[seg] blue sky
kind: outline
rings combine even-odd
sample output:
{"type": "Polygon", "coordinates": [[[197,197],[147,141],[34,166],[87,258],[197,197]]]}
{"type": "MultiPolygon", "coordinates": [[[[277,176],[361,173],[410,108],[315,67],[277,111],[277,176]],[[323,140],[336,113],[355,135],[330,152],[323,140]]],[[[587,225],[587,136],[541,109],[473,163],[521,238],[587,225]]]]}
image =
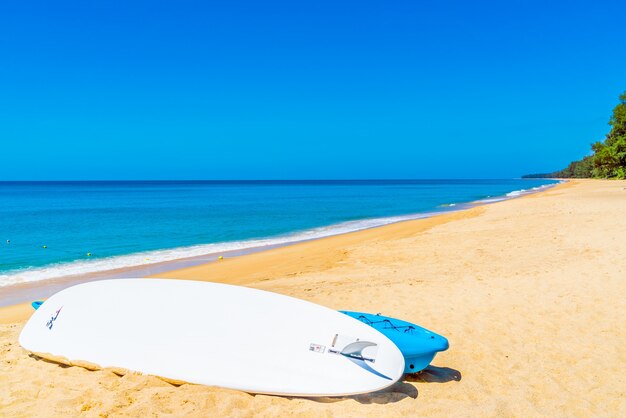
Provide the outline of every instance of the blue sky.
{"type": "Polygon", "coordinates": [[[359,1],[349,2],[131,1],[48,1],[8,0],[0,4],[0,180],[115,179],[510,178],[526,173],[557,170],[588,153],[590,142],[603,139],[611,110],[626,87],[626,56],[623,52],[626,2],[533,2],[359,1]]]}

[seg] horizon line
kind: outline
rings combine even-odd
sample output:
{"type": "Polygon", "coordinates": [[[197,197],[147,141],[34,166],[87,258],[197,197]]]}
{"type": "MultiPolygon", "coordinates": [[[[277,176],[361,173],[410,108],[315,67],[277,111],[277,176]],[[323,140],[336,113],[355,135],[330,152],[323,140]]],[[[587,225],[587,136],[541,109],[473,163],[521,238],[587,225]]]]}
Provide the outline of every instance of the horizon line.
{"type": "MultiPolygon", "coordinates": [[[[470,177],[464,178],[460,177],[450,178],[316,178],[270,179],[176,179],[91,179],[69,180],[65,179],[61,180],[57,179],[51,180],[0,180],[0,183],[70,183],[124,182],[302,182],[343,181],[417,181],[430,180],[434,181],[451,180],[527,180],[521,176],[517,177],[486,177],[482,178],[470,177]]],[[[552,179],[547,177],[545,179],[552,179]]]]}

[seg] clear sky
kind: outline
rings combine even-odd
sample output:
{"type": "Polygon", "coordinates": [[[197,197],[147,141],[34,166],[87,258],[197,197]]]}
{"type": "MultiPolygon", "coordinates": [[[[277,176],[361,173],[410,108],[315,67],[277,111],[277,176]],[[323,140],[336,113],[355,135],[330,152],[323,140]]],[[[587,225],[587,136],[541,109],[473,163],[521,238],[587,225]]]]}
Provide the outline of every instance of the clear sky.
{"type": "Polygon", "coordinates": [[[589,153],[589,143],[603,139],[611,110],[626,87],[625,2],[621,1],[337,1],[86,1],[51,1],[7,0],[0,2],[0,180],[91,179],[272,179],[381,178],[508,178],[531,172],[553,171],[589,153]]]}

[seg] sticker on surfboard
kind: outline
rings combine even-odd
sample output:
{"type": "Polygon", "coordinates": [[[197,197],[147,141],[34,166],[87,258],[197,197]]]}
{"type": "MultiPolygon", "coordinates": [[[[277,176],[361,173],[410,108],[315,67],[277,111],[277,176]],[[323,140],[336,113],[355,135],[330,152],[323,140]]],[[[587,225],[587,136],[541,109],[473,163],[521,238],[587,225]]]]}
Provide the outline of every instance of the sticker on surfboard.
{"type": "Polygon", "coordinates": [[[311,343],[309,348],[309,352],[310,351],[317,353],[324,353],[326,349],[326,347],[322,345],[318,344],[311,343]]]}
{"type": "Polygon", "coordinates": [[[46,327],[50,330],[52,330],[54,323],[57,319],[63,307],[61,306],[54,314],[46,323],[46,327]]]}

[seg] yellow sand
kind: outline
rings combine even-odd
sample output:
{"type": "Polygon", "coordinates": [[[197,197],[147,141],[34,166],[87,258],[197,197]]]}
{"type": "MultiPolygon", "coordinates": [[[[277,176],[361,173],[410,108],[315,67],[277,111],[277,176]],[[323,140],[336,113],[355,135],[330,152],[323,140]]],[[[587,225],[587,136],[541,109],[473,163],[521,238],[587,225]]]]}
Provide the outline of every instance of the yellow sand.
{"type": "Polygon", "coordinates": [[[168,277],[219,280],[284,293],[331,307],[384,313],[418,323],[449,338],[451,348],[434,359],[434,367],[416,377],[408,377],[385,392],[347,398],[315,400],[263,396],[188,384],[177,387],[154,377],[68,367],[31,357],[16,343],[19,332],[30,312],[25,305],[0,309],[0,389],[0,416],[59,416],[84,414],[88,416],[217,416],[455,416],[626,416],[626,181],[576,181],[536,195],[480,207],[466,211],[309,242],[164,274],[168,277]]]}

